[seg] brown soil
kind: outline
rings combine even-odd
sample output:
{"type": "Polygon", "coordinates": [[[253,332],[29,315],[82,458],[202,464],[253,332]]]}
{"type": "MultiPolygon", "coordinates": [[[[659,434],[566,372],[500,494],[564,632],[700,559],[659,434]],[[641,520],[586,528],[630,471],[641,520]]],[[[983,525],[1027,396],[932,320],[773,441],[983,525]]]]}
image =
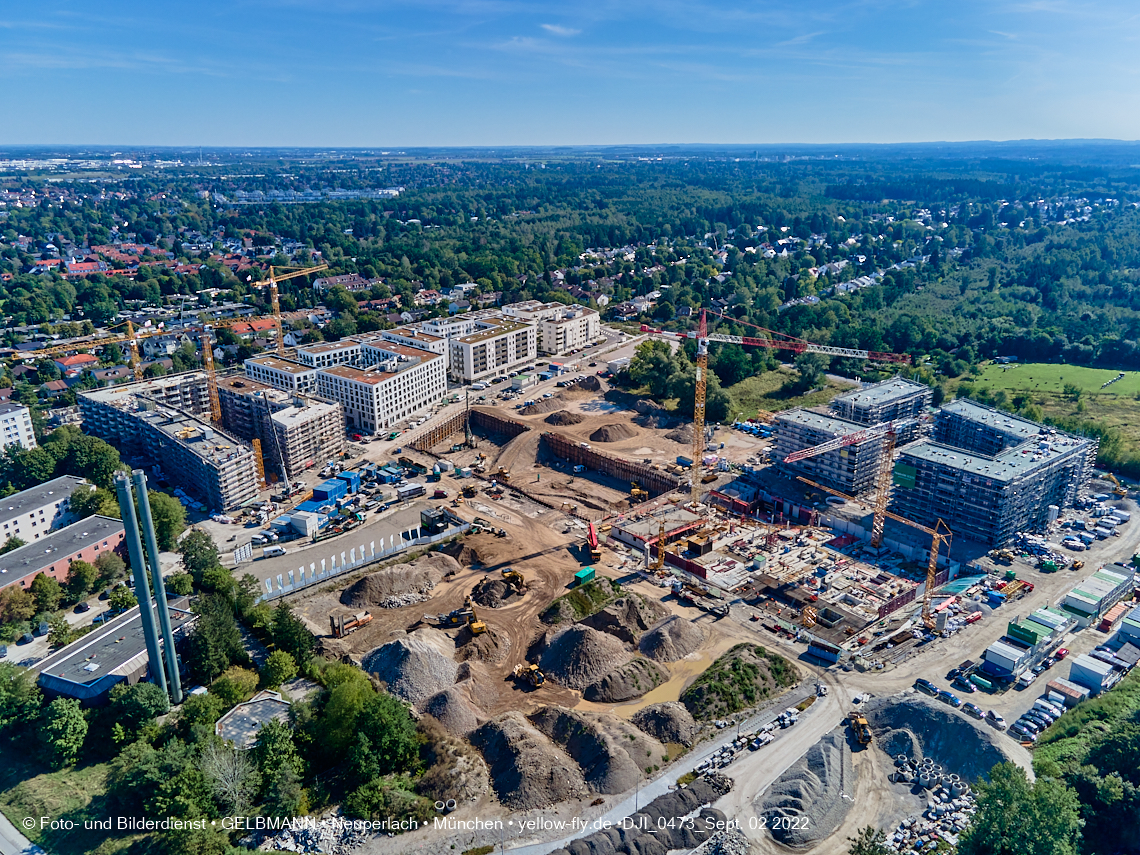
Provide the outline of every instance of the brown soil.
{"type": "Polygon", "coordinates": [[[561,747],[580,767],[585,782],[596,792],[606,794],[622,793],[634,787],[642,773],[666,760],[666,750],[659,742],[623,720],[611,715],[581,712],[556,708],[545,708],[530,717],[534,726],[561,747]]]}
{"type": "Polygon", "coordinates": [[[522,595],[511,585],[502,579],[487,578],[477,584],[472,591],[472,599],[478,605],[489,608],[499,608],[521,599],[522,595]]]}
{"type": "Polygon", "coordinates": [[[397,565],[366,575],[342,593],[340,599],[344,605],[356,608],[365,607],[388,607],[394,599],[409,594],[420,594],[428,592],[446,576],[455,574],[460,568],[454,558],[438,553],[433,553],[422,557],[410,563],[397,565]]]}
{"type": "Polygon", "coordinates": [[[601,703],[619,703],[631,700],[642,696],[667,680],[668,676],[661,666],[645,658],[637,657],[631,661],[612,670],[595,683],[587,687],[583,694],[585,700],[601,703]]]}
{"type": "Polygon", "coordinates": [[[704,633],[700,627],[689,620],[677,615],[670,617],[641,637],[640,648],[642,653],[654,660],[664,662],[676,661],[696,651],[704,641],[704,633]]]}
{"type": "Polygon", "coordinates": [[[638,435],[638,431],[628,423],[617,423],[605,425],[594,431],[589,437],[592,442],[605,442],[607,443],[618,442],[634,437],[638,435]]]}
{"type": "Polygon", "coordinates": [[[519,711],[512,711],[480,727],[471,734],[471,740],[481,751],[490,770],[493,787],[502,803],[514,809],[527,809],[547,806],[559,802],[586,796],[589,791],[578,764],[550,739],[536,728],[519,711]]]}
{"type": "Polygon", "coordinates": [[[659,603],[648,600],[635,593],[617,599],[598,612],[580,621],[581,624],[607,633],[630,645],[636,644],[639,637],[656,622],[668,613],[667,609],[659,603]]]}
{"type": "Polygon", "coordinates": [[[693,439],[693,432],[691,424],[685,424],[665,434],[666,438],[672,441],[686,445],[691,446],[693,439]]]}
{"type": "Polygon", "coordinates": [[[565,410],[559,410],[546,417],[543,422],[551,425],[560,426],[567,426],[579,424],[585,419],[582,415],[565,410]]]}
{"type": "Polygon", "coordinates": [[[465,737],[479,726],[480,722],[476,708],[468,699],[460,688],[453,686],[430,697],[423,705],[423,712],[435,718],[450,734],[465,737]]]}
{"type": "Polygon", "coordinates": [[[551,398],[538,400],[533,404],[525,407],[517,412],[522,415],[526,416],[541,415],[554,412],[560,409],[564,405],[559,395],[551,398]]]}
{"type": "Polygon", "coordinates": [[[684,706],[677,702],[667,702],[646,707],[638,711],[632,718],[633,723],[642,730],[663,743],[676,743],[687,746],[691,744],[699,728],[692,716],[684,706]]]}

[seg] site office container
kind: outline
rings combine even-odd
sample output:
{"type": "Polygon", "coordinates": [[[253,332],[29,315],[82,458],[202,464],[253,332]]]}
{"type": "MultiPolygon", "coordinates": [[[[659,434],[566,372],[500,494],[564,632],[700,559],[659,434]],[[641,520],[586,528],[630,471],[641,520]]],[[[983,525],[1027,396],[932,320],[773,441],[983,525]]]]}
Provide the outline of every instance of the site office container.
{"type": "Polygon", "coordinates": [[[1068,707],[1072,707],[1089,697],[1089,689],[1062,678],[1056,678],[1048,682],[1047,689],[1063,698],[1063,703],[1068,707]]]}
{"type": "Polygon", "coordinates": [[[361,483],[361,478],[358,472],[349,470],[339,473],[335,478],[345,482],[349,488],[349,492],[355,493],[360,491],[361,483]]]}

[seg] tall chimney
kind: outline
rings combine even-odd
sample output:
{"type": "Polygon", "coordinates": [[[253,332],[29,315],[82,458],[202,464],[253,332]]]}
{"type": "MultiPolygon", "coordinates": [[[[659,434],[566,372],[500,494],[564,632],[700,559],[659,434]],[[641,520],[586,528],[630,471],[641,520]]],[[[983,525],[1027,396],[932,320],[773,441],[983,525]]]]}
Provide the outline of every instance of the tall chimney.
{"type": "Polygon", "coordinates": [[[158,637],[154,622],[153,603],[147,579],[146,569],[130,481],[126,473],[116,472],[114,480],[125,530],[125,535],[135,581],[135,591],[138,601],[149,661],[149,669],[152,680],[167,694],[168,689],[162,660],[159,653],[158,637]]]}
{"type": "Polygon", "coordinates": [[[145,473],[137,469],[132,471],[132,481],[137,492],[141,525],[145,540],[157,608],[158,618],[164,643],[164,650],[172,702],[177,705],[182,702],[182,691],[176,651],[172,631],[167,598],[159,560],[159,552],[153,518],[150,506],[145,473]]]}

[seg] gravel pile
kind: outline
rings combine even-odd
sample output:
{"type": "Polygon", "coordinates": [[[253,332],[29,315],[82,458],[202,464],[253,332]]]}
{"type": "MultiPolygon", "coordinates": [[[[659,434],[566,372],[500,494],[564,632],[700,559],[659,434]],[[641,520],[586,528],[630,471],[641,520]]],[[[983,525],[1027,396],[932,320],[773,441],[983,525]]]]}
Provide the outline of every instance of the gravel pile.
{"type": "Polygon", "coordinates": [[[423,601],[430,590],[443,578],[460,570],[460,565],[454,558],[440,553],[429,553],[409,563],[392,566],[365,576],[343,591],[340,598],[342,604],[355,608],[370,607],[391,608],[423,601]],[[410,595],[421,595],[417,598],[404,600],[410,595]]]}
{"type": "Polygon", "coordinates": [[[689,747],[699,728],[693,717],[683,705],[677,702],[668,702],[649,706],[638,711],[632,718],[633,723],[643,731],[663,743],[677,743],[689,747]]]}
{"type": "Polygon", "coordinates": [[[558,410],[563,407],[563,403],[558,395],[548,399],[541,399],[532,404],[521,409],[519,413],[524,416],[539,415],[544,415],[558,410]]]}
{"type": "Polygon", "coordinates": [[[636,786],[640,774],[644,774],[650,766],[663,762],[666,752],[662,745],[615,716],[591,714],[547,706],[530,717],[535,727],[561,747],[578,765],[587,784],[597,793],[608,794],[622,793],[636,786]]]}
{"type": "Polygon", "coordinates": [[[549,424],[557,426],[572,426],[580,423],[585,420],[582,415],[565,410],[560,410],[548,416],[544,421],[549,424]]]}
{"type": "Polygon", "coordinates": [[[385,683],[391,693],[417,706],[433,695],[450,687],[456,682],[459,667],[444,651],[454,647],[452,640],[435,630],[427,629],[386,644],[372,651],[363,660],[363,669],[377,675],[378,679],[385,683]]]}
{"type": "Polygon", "coordinates": [[[486,724],[471,733],[471,742],[480,749],[490,770],[492,783],[498,797],[503,804],[515,809],[528,809],[550,805],[558,802],[585,797],[589,791],[578,765],[549,739],[526,720],[520,712],[512,711],[486,724]]]}
{"type": "Polygon", "coordinates": [[[785,823],[776,822],[768,824],[769,832],[779,843],[796,848],[808,848],[832,835],[845,818],[852,804],[852,800],[843,798],[841,794],[854,792],[855,779],[851,751],[846,736],[846,727],[842,725],[826,735],[776,781],[756,803],[758,815],[770,818],[785,817],[792,821],[785,823]]]}
{"type": "Polygon", "coordinates": [[[608,633],[628,644],[635,645],[639,637],[651,626],[668,613],[665,607],[635,594],[631,594],[617,599],[599,611],[580,621],[580,624],[608,633]]]}
{"type": "Polygon", "coordinates": [[[621,828],[612,828],[577,839],[564,849],[555,850],[551,855],[662,855],[675,850],[694,850],[724,827],[727,819],[721,811],[701,806],[711,804],[731,790],[733,781],[721,775],[710,775],[699,778],[687,787],[660,796],[631,817],[631,821],[621,828]],[[694,814],[692,821],[677,822],[694,814]]]}
{"type": "Polygon", "coordinates": [[[638,657],[631,661],[612,670],[599,680],[585,689],[583,696],[586,700],[602,703],[618,703],[640,697],[667,680],[668,676],[660,666],[646,658],[638,657]]]}
{"type": "Polygon", "coordinates": [[[631,425],[624,423],[616,423],[603,426],[594,431],[589,438],[593,442],[617,442],[635,437],[639,434],[631,425]]]}
{"type": "Polygon", "coordinates": [[[573,625],[554,634],[542,655],[540,666],[549,678],[569,688],[581,690],[599,680],[612,669],[629,661],[631,656],[619,640],[605,633],[583,625],[573,625]]]}
{"type": "Polygon", "coordinates": [[[704,631],[691,621],[680,616],[671,616],[650,630],[641,638],[640,647],[642,653],[652,659],[663,662],[672,662],[683,658],[698,649],[704,640],[704,631]]]}
{"type": "Polygon", "coordinates": [[[705,851],[706,855],[750,855],[752,850],[750,841],[739,828],[732,828],[718,833],[711,838],[705,851]]]}
{"type": "Polygon", "coordinates": [[[472,598],[477,605],[489,608],[498,608],[521,597],[514,587],[502,579],[488,578],[479,582],[472,591],[472,598]]]}
{"type": "Polygon", "coordinates": [[[470,703],[459,689],[453,686],[430,697],[423,706],[423,712],[435,718],[452,735],[464,737],[479,726],[479,720],[474,706],[470,703]]]}

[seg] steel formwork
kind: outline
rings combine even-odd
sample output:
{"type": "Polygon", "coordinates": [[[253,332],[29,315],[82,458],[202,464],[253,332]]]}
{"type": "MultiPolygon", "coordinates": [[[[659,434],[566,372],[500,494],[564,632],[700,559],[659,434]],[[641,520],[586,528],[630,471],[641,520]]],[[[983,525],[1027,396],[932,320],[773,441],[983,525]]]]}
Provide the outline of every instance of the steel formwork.
{"type": "Polygon", "coordinates": [[[541,438],[553,454],[576,465],[580,465],[629,482],[637,482],[654,497],[676,489],[681,483],[677,477],[657,470],[648,465],[631,461],[593,449],[585,443],[580,443],[555,432],[544,432],[541,438]]]}

